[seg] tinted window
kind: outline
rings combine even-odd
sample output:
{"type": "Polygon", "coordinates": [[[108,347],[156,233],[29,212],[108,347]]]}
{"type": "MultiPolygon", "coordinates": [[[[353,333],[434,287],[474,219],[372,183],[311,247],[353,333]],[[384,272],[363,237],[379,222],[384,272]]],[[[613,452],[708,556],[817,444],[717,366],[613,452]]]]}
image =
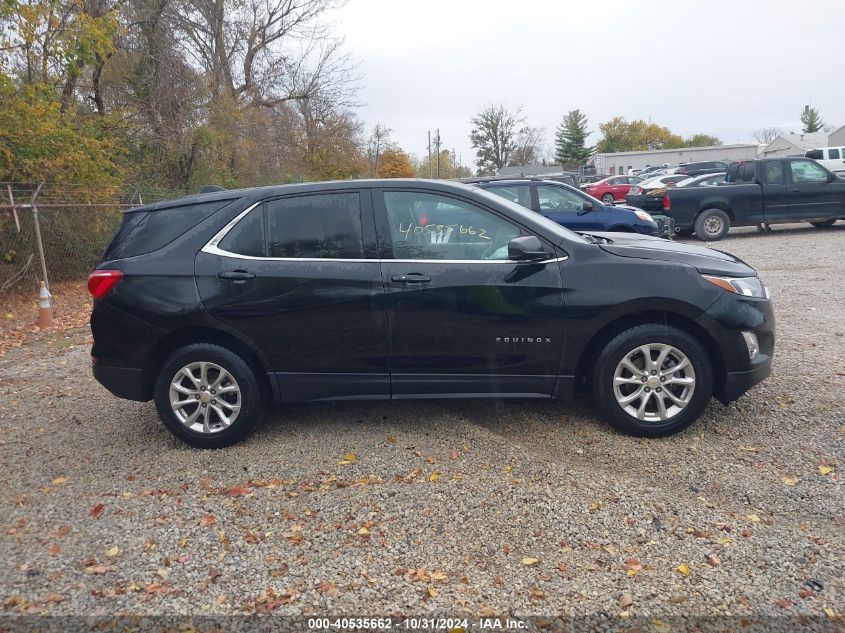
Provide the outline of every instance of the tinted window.
{"type": "Polygon", "coordinates": [[[840,157],[840,150],[837,148],[833,149],[829,149],[828,152],[828,158],[831,159],[839,159],[840,157]]]}
{"type": "Polygon", "coordinates": [[[332,193],[279,199],[266,202],[267,252],[270,257],[301,258],[353,259],[363,257],[363,241],[359,197],[357,193],[332,193]]]}
{"type": "Polygon", "coordinates": [[[232,201],[232,199],[205,203],[188,205],[146,212],[128,212],[124,214],[123,224],[105,253],[104,259],[116,259],[146,254],[159,249],[168,244],[232,201]]]}
{"type": "Polygon", "coordinates": [[[805,157],[817,160],[823,160],[823,150],[819,149],[813,149],[809,150],[805,153],[805,157]]]}
{"type": "Polygon", "coordinates": [[[583,210],[584,200],[575,193],[562,187],[538,185],[537,190],[540,211],[564,211],[575,212],[583,210]]]}
{"type": "Polygon", "coordinates": [[[517,227],[493,214],[468,202],[445,196],[420,192],[384,192],[384,199],[389,230],[395,259],[494,260],[508,260],[507,243],[521,234],[517,227]]]}
{"type": "Polygon", "coordinates": [[[526,208],[531,209],[531,199],[530,186],[526,184],[524,185],[518,185],[496,186],[487,188],[490,192],[494,193],[512,202],[514,202],[526,208]]]}
{"type": "Polygon", "coordinates": [[[809,160],[798,160],[789,162],[793,183],[812,183],[827,182],[828,175],[824,169],[816,163],[809,160]]]}
{"type": "Polygon", "coordinates": [[[765,163],[765,183],[771,185],[777,185],[784,184],[784,173],[782,163],[778,161],[765,163]]]}
{"type": "Polygon", "coordinates": [[[240,220],[236,226],[231,229],[219,244],[219,248],[228,252],[244,255],[257,257],[264,256],[265,248],[263,224],[263,206],[259,206],[240,220]]]}

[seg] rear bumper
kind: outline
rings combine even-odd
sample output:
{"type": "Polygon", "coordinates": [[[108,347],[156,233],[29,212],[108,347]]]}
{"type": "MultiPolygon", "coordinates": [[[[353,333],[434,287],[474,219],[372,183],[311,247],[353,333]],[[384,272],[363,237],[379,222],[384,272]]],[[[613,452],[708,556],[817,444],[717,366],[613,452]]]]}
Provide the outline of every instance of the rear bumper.
{"type": "Polygon", "coordinates": [[[148,401],[150,396],[144,392],[141,369],[117,367],[95,364],[91,367],[96,380],[115,396],[128,400],[143,401],[148,401]]]}
{"type": "Polygon", "coordinates": [[[754,386],[758,384],[771,375],[771,357],[766,357],[766,359],[758,363],[751,370],[736,372],[727,372],[724,389],[720,393],[716,394],[717,399],[725,405],[729,404],[737,399],[754,386]]]}

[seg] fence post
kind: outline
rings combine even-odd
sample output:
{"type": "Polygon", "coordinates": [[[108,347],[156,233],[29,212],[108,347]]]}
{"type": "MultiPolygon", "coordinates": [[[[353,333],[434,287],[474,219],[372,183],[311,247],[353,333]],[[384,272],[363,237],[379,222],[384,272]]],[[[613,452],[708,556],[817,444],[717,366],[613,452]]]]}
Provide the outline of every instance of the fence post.
{"type": "Polygon", "coordinates": [[[38,326],[42,329],[46,329],[52,325],[52,314],[51,295],[49,291],[49,285],[48,276],[37,208],[35,201],[45,183],[41,182],[34,193],[31,200],[31,205],[36,238],[42,270],[43,279],[40,284],[38,299],[39,312],[38,319],[38,326]]]}

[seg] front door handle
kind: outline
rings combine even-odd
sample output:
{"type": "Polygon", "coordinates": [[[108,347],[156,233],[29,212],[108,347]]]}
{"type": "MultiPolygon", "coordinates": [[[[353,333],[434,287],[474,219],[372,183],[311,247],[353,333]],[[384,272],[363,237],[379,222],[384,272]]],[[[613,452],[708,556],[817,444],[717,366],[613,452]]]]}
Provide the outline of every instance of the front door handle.
{"type": "Polygon", "coordinates": [[[393,275],[391,278],[393,282],[404,283],[422,283],[431,281],[431,276],[418,273],[409,273],[402,275],[393,275]]]}
{"type": "Polygon", "coordinates": [[[230,271],[222,271],[217,274],[218,279],[231,280],[238,282],[243,282],[250,279],[254,279],[256,275],[248,271],[242,270],[234,270],[230,271]]]}

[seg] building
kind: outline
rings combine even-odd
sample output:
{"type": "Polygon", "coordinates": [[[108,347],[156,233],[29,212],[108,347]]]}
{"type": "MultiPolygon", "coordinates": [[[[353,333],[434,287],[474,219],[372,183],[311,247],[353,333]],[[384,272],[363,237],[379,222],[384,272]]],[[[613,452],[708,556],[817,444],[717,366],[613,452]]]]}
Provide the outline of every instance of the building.
{"type": "Polygon", "coordinates": [[[533,164],[529,165],[507,166],[497,169],[497,176],[519,178],[535,177],[550,178],[557,176],[568,175],[574,173],[563,170],[560,165],[533,164]]]}
{"type": "Polygon", "coordinates": [[[729,162],[739,160],[756,158],[758,153],[758,146],[754,144],[735,144],[728,145],[697,147],[688,147],[673,149],[595,154],[590,160],[587,166],[594,166],[597,175],[605,175],[624,174],[633,169],[639,170],[656,165],[674,167],[684,164],[694,162],[718,160],[729,162]]]}
{"type": "MultiPolygon", "coordinates": [[[[822,147],[829,145],[828,132],[818,132],[798,134],[782,133],[761,150],[760,155],[761,158],[767,158],[789,156],[803,156],[807,150],[822,147]]],[[[837,134],[842,128],[833,134],[837,134]]]]}
{"type": "Polygon", "coordinates": [[[845,146],[845,125],[842,126],[830,134],[828,138],[827,146],[837,147],[838,146],[845,146]]]}

